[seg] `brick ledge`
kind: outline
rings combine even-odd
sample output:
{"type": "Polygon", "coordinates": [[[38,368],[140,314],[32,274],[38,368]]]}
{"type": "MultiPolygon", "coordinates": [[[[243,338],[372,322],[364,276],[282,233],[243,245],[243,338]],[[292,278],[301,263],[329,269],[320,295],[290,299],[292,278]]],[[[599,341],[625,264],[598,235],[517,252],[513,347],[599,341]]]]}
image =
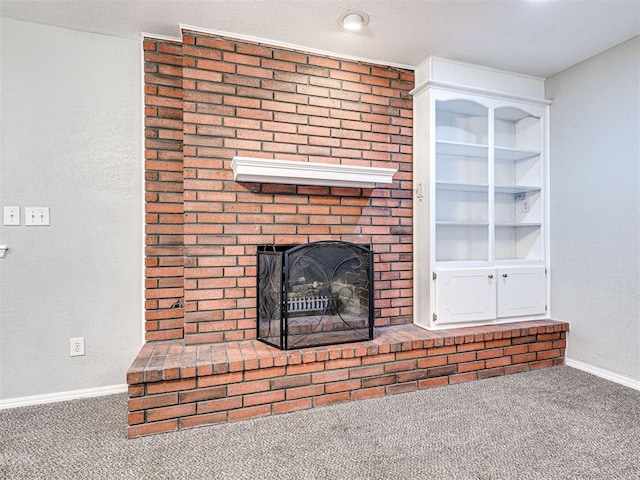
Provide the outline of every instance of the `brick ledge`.
{"type": "Polygon", "coordinates": [[[127,373],[127,384],[150,383],[274,367],[367,356],[413,350],[491,341],[517,337],[565,332],[569,330],[569,323],[550,320],[540,320],[435,331],[429,331],[412,324],[375,328],[375,339],[369,341],[283,351],[256,340],[198,345],[185,345],[184,340],[148,342],[142,348],[127,373]]]}
{"type": "Polygon", "coordinates": [[[370,398],[550,367],[563,364],[568,324],[554,321],[534,321],[432,332],[413,325],[378,328],[372,341],[286,351],[282,351],[254,340],[206,345],[186,345],[181,341],[152,342],[144,346],[128,373],[129,389],[127,434],[129,438],[216,423],[234,421],[328,405],[333,403],[370,398]]]}

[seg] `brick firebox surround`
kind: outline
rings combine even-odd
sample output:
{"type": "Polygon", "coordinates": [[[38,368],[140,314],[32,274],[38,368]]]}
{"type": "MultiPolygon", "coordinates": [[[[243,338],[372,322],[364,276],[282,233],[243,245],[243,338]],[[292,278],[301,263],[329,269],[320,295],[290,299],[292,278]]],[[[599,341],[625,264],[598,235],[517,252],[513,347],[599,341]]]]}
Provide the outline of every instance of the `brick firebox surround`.
{"type": "Polygon", "coordinates": [[[185,31],[182,43],[145,39],[144,44],[145,68],[146,206],[146,341],[183,338],[188,345],[255,339],[256,305],[256,245],[297,244],[330,239],[371,245],[375,255],[375,326],[412,323],[412,99],[409,92],[414,86],[413,71],[327,57],[185,31]],[[236,156],[397,168],[393,184],[371,189],[244,183],[234,182],[230,161],[236,156]]]}
{"type": "Polygon", "coordinates": [[[413,71],[324,56],[185,30],[182,43],[148,38],[143,42],[145,67],[146,342],[129,371],[129,437],[219,422],[237,420],[551,366],[563,363],[567,324],[549,321],[430,332],[412,325],[412,100],[409,93],[414,84],[413,71]],[[374,303],[375,337],[372,341],[283,352],[256,341],[256,246],[262,244],[297,244],[330,239],[371,245],[374,252],[374,303]],[[370,189],[242,183],[234,182],[230,162],[235,155],[288,160],[397,168],[393,184],[370,189]]]}

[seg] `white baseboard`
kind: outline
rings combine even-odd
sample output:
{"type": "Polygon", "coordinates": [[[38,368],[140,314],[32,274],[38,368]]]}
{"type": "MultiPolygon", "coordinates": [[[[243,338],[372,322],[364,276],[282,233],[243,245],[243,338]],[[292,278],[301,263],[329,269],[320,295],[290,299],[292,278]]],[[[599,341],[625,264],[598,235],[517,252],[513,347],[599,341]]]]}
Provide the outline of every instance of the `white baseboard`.
{"type": "MultiPolygon", "coordinates": [[[[116,385],[71,391],[0,400],[0,410],[26,406],[44,404],[77,399],[82,398],[87,398],[126,392],[128,388],[127,384],[116,385]]],[[[566,365],[628,387],[640,391],[640,381],[585,363],[567,358],[565,360],[566,365]]]]}
{"type": "Polygon", "coordinates": [[[82,398],[87,398],[126,392],[129,387],[125,384],[116,385],[55,393],[0,400],[0,410],[18,407],[51,403],[55,402],[72,400],[82,398]]]}
{"type": "Polygon", "coordinates": [[[604,369],[585,363],[579,361],[566,358],[564,363],[568,366],[590,373],[594,375],[631,388],[636,390],[640,390],[640,381],[615,373],[608,370],[604,369]]]}

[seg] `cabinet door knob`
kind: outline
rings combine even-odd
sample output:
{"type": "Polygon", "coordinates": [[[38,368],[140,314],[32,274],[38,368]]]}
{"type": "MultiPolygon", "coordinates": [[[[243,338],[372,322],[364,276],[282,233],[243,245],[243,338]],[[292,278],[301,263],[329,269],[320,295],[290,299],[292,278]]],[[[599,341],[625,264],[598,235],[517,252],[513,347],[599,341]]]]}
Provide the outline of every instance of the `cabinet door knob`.
{"type": "Polygon", "coordinates": [[[489,274],[488,277],[490,279],[492,279],[494,276],[491,274],[489,274]]]}
{"type": "Polygon", "coordinates": [[[509,275],[505,273],[501,276],[503,276],[503,278],[507,278],[508,276],[509,275]]]}

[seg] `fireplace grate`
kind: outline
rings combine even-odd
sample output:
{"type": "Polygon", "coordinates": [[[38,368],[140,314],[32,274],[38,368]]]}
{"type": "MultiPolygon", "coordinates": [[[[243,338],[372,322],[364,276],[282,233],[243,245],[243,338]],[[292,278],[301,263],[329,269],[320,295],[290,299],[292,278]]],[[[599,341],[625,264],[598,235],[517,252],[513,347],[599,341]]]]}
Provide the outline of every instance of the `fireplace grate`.
{"type": "Polygon", "coordinates": [[[287,301],[287,311],[292,314],[303,312],[312,312],[319,313],[327,310],[330,303],[330,297],[326,296],[320,297],[311,297],[289,298],[287,301]]]}

